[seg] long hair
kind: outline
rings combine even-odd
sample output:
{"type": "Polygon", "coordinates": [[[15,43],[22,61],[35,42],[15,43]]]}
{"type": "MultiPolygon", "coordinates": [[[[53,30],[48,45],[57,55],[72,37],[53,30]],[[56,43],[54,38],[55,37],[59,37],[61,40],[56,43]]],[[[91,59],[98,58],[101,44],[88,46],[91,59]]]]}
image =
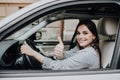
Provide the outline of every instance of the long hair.
{"type": "MultiPolygon", "coordinates": [[[[82,19],[84,20],[80,20],[77,26],[74,34],[74,38],[75,38],[77,34],[77,30],[79,26],[85,24],[83,25],[87,25],[86,26],[95,37],[95,38],[91,44],[90,44],[94,49],[98,51],[100,58],[100,68],[101,66],[101,52],[99,46],[99,38],[98,34],[95,23],[93,21],[89,19],[82,19]]],[[[82,49],[84,48],[79,45],[79,48],[82,49]]],[[[78,43],[76,39],[76,44],[74,45],[78,45],[78,43]]]]}

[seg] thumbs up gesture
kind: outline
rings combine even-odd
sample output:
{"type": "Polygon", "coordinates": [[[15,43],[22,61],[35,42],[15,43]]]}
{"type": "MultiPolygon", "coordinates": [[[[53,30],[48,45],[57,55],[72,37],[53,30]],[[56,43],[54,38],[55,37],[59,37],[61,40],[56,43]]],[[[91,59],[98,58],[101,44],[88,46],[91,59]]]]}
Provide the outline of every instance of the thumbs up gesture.
{"type": "Polygon", "coordinates": [[[63,57],[64,45],[62,41],[61,37],[58,37],[58,41],[59,43],[55,46],[54,51],[54,55],[55,55],[57,59],[63,59],[63,57]]]}

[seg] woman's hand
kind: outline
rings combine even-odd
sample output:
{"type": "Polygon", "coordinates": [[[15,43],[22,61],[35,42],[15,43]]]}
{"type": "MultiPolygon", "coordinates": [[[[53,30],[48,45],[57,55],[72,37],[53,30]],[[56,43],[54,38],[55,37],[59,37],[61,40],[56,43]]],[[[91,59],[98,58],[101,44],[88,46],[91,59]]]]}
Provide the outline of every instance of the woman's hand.
{"type": "Polygon", "coordinates": [[[41,63],[45,62],[44,61],[44,56],[35,51],[25,42],[24,43],[21,47],[20,49],[22,54],[26,54],[27,55],[32,56],[41,63]]]}
{"type": "Polygon", "coordinates": [[[25,41],[24,44],[21,46],[20,50],[22,54],[25,54],[30,56],[34,56],[34,52],[35,52],[25,41]]]}
{"type": "Polygon", "coordinates": [[[63,43],[60,36],[59,38],[58,36],[58,39],[59,43],[55,46],[54,51],[54,55],[55,55],[57,59],[63,59],[63,55],[64,47],[63,43]]]}

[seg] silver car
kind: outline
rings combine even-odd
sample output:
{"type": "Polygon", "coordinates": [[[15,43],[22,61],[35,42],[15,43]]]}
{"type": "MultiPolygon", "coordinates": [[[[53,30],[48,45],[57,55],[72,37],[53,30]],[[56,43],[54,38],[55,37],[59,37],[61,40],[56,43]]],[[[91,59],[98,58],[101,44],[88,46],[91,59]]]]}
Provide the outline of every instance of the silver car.
{"type": "Polygon", "coordinates": [[[23,80],[53,80],[51,79],[58,80],[63,80],[61,79],[68,80],[101,80],[119,80],[120,78],[120,44],[120,22],[120,1],[118,0],[105,0],[107,1],[99,0],[101,1],[95,0],[45,0],[41,0],[37,2],[26,7],[11,15],[0,21],[0,79],[3,80],[11,80],[9,79],[16,80],[16,79],[23,80]],[[100,48],[102,55],[102,68],[98,69],[91,69],[69,70],[45,70],[41,69],[40,63],[37,61],[32,57],[26,55],[22,55],[20,52],[20,46],[24,43],[22,42],[27,41],[30,46],[37,51],[44,53],[43,55],[44,55],[53,59],[54,59],[54,54],[52,53],[54,50],[55,45],[58,43],[57,36],[61,36],[62,39],[65,46],[65,50],[67,50],[71,49],[74,45],[75,40],[73,39],[75,38],[74,33],[76,26],[80,19],[85,19],[88,18],[95,22],[99,35],[100,44],[100,48]]]}

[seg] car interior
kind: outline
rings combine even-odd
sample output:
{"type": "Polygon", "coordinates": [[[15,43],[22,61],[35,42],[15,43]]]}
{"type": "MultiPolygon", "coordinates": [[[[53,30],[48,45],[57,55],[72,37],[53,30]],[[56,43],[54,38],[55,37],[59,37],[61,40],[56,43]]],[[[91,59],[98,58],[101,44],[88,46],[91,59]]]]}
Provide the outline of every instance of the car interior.
{"type": "Polygon", "coordinates": [[[102,61],[102,66],[103,68],[107,68],[108,67],[109,69],[110,65],[110,61],[111,62],[114,50],[115,44],[116,33],[118,29],[118,22],[117,18],[109,17],[103,17],[105,18],[100,18],[100,19],[97,26],[98,32],[100,36],[100,41],[99,45],[100,43],[100,47],[102,59],[101,63],[102,61]]]}

